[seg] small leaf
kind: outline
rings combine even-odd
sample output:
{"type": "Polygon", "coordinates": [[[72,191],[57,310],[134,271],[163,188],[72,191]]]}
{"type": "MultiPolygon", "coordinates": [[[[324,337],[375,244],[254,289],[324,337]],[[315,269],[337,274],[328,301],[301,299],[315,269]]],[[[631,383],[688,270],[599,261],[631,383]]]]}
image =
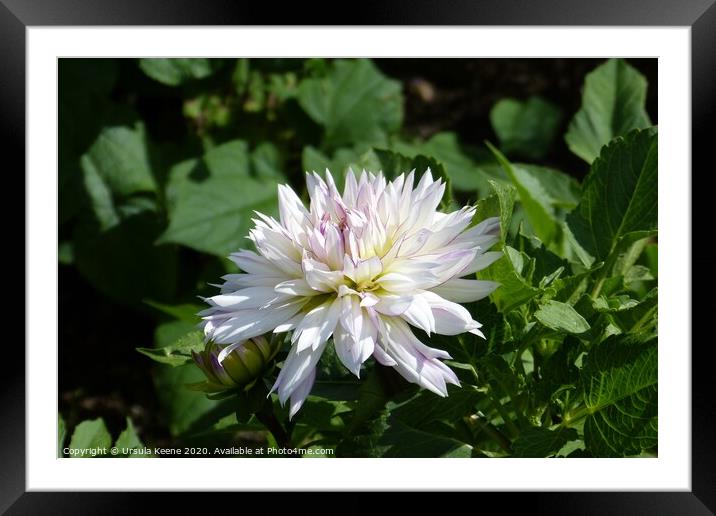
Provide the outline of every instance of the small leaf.
{"type": "Polygon", "coordinates": [[[146,75],[163,84],[171,86],[178,86],[188,81],[205,78],[212,74],[221,64],[220,60],[205,58],[147,58],[139,60],[139,66],[146,75]]]}
{"type": "Polygon", "coordinates": [[[632,299],[627,296],[616,296],[607,299],[603,297],[594,300],[594,308],[597,312],[609,314],[611,321],[615,324],[625,333],[632,333],[647,325],[651,321],[656,319],[658,306],[658,291],[655,287],[641,300],[636,300],[632,299]]]}
{"type": "Polygon", "coordinates": [[[525,303],[537,295],[541,291],[532,285],[521,273],[524,269],[525,259],[530,259],[526,255],[506,245],[503,251],[504,256],[485,269],[477,273],[478,279],[499,282],[500,286],[490,295],[490,299],[496,304],[500,312],[505,313],[525,303]]]}
{"type": "Polygon", "coordinates": [[[569,428],[563,428],[555,430],[550,430],[543,427],[530,427],[522,432],[513,444],[513,456],[527,458],[541,458],[553,456],[568,442],[578,439],[576,430],[569,428]]]}
{"type": "Polygon", "coordinates": [[[180,320],[173,320],[159,324],[155,329],[154,334],[154,348],[163,348],[174,344],[175,342],[189,333],[196,330],[196,324],[180,320]]]}
{"type": "Polygon", "coordinates": [[[145,447],[143,443],[137,434],[130,418],[126,418],[127,425],[126,429],[121,432],[114,446],[118,449],[120,456],[133,457],[146,457],[151,455],[144,453],[133,453],[129,450],[143,450],[145,447]]]}
{"type": "Polygon", "coordinates": [[[489,184],[493,193],[484,199],[479,200],[477,204],[475,216],[473,222],[478,223],[488,218],[496,216],[500,218],[500,223],[501,241],[500,246],[504,244],[509,230],[516,194],[516,190],[513,186],[504,184],[490,180],[489,184]]]}
{"type": "Polygon", "coordinates": [[[535,313],[535,317],[545,326],[553,330],[573,334],[580,334],[589,330],[590,326],[587,322],[572,306],[558,301],[550,300],[539,308],[535,313]]]}
{"type": "Polygon", "coordinates": [[[565,138],[570,150],[590,164],[600,153],[601,149],[615,137],[625,135],[633,129],[642,129],[651,125],[645,106],[647,83],[645,78],[635,69],[621,59],[611,59],[586,76],[581,108],[570,124],[565,138]]]}
{"type": "Polygon", "coordinates": [[[147,150],[143,125],[139,123],[133,127],[121,126],[103,128],[90,148],[81,158],[81,165],[85,173],[93,172],[102,179],[113,195],[124,197],[137,193],[156,191],[157,186],[153,176],[147,150]]]}
{"type": "Polygon", "coordinates": [[[202,331],[195,331],[178,339],[174,344],[161,348],[137,348],[137,351],[151,358],[157,362],[170,365],[174,367],[183,365],[192,362],[191,351],[198,352],[204,349],[204,336],[202,331]]]}
{"type": "Polygon", "coordinates": [[[78,451],[78,454],[71,454],[70,457],[91,457],[92,449],[99,456],[104,455],[112,445],[112,439],[102,419],[99,418],[94,420],[84,421],[77,425],[73,433],[70,443],[69,449],[78,451]]]}
{"type": "Polygon", "coordinates": [[[561,111],[557,106],[539,97],[534,96],[523,102],[513,99],[503,99],[497,102],[490,111],[490,121],[495,132],[505,153],[518,155],[533,159],[542,159],[549,150],[560,124],[561,118],[561,111]]]}
{"type": "Polygon", "coordinates": [[[165,304],[146,299],[144,303],[161,312],[178,320],[193,323],[199,323],[199,317],[196,313],[200,311],[206,306],[190,303],[179,304],[173,305],[165,304]]]}
{"type": "Polygon", "coordinates": [[[558,230],[552,207],[549,201],[549,196],[541,185],[532,175],[518,174],[511,164],[502,153],[488,142],[486,143],[516,188],[530,224],[539,238],[544,244],[549,244],[556,235],[558,230]]]}

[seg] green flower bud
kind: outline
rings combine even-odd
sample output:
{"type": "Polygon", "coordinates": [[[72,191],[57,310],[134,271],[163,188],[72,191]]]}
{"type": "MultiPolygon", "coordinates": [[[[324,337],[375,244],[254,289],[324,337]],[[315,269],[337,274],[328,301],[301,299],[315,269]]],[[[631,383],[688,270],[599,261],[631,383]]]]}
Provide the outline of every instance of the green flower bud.
{"type": "Polygon", "coordinates": [[[196,364],[204,373],[212,390],[226,390],[244,386],[259,378],[277,352],[280,346],[280,339],[275,338],[270,341],[263,336],[259,336],[236,344],[223,345],[210,341],[202,352],[193,352],[192,356],[196,364]]]}

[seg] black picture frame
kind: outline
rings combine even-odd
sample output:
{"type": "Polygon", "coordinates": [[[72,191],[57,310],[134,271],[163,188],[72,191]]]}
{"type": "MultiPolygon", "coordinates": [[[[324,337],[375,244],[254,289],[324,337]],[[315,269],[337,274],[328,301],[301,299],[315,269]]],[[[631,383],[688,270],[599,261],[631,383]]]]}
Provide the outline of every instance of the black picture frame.
{"type": "MultiPolygon", "coordinates": [[[[25,30],[31,26],[142,25],[279,25],[300,23],[310,25],[426,25],[691,26],[692,104],[692,170],[713,170],[710,148],[716,109],[716,0],[562,0],[540,1],[504,0],[458,0],[440,3],[423,0],[395,3],[367,0],[350,10],[337,4],[311,2],[310,12],[304,3],[280,5],[239,3],[226,0],[121,0],[0,0],[0,94],[2,143],[6,172],[25,169],[25,30]]],[[[712,514],[716,509],[716,411],[712,396],[714,384],[708,358],[709,340],[692,338],[692,492],[603,493],[548,493],[510,494],[509,508],[524,504],[534,513],[566,514],[712,514]]],[[[5,347],[3,357],[8,364],[0,388],[0,508],[8,514],[137,514],[149,511],[147,493],[25,493],[25,352],[15,335],[5,347]]],[[[691,301],[694,321],[708,320],[708,310],[714,305],[707,300],[697,304],[695,296],[691,301]]],[[[709,272],[712,259],[703,252],[691,255],[693,269],[709,272]]],[[[355,494],[343,499],[342,505],[353,512],[371,503],[355,494]]],[[[692,207],[706,209],[708,189],[693,190],[692,207]]],[[[692,214],[693,234],[710,220],[709,214],[692,214]]],[[[189,510],[187,495],[171,497],[189,510]]],[[[501,495],[480,494],[480,505],[501,495]]],[[[700,277],[699,283],[706,292],[712,281],[700,277]]],[[[12,197],[19,198],[24,189],[24,179],[12,197]]],[[[681,171],[690,182],[689,171],[681,171]]],[[[16,178],[25,176],[15,171],[16,178]]],[[[306,503],[294,499],[291,503],[306,503]]]]}

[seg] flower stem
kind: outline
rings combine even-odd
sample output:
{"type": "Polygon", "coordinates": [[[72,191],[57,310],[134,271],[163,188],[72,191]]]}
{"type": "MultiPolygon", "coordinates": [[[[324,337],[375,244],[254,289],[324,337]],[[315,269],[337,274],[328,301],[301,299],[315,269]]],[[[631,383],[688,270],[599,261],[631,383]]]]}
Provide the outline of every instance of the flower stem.
{"type": "Polygon", "coordinates": [[[584,405],[582,405],[573,410],[566,413],[561,423],[560,427],[568,427],[586,417],[592,413],[588,407],[584,405]]]}
{"type": "Polygon", "coordinates": [[[502,449],[508,453],[512,453],[510,440],[488,421],[483,421],[479,415],[475,414],[465,418],[465,420],[468,426],[478,426],[483,432],[494,440],[502,449]]]}
{"type": "Polygon", "coordinates": [[[280,448],[281,447],[291,448],[292,446],[290,436],[281,424],[274,412],[272,403],[268,400],[259,411],[255,413],[256,418],[266,427],[273,436],[280,448]]]}
{"type": "Polygon", "coordinates": [[[492,404],[494,408],[503,420],[505,424],[510,431],[514,436],[518,436],[521,433],[510,417],[505,408],[502,404],[498,396],[496,396],[493,390],[488,387],[488,395],[492,404]]]}

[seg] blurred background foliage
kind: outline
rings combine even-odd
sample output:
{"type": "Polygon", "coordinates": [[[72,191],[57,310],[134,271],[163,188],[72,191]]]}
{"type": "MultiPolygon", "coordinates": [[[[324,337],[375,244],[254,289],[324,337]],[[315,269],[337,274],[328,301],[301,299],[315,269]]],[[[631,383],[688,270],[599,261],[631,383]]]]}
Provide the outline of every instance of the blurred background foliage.
{"type": "MultiPolygon", "coordinates": [[[[181,386],[203,379],[195,367],[159,367],[134,349],[168,346],[195,328],[198,296],[215,292],[210,283],[234,269],[224,256],[250,244],[245,238],[255,209],[274,216],[277,208],[276,183],[289,183],[300,195],[305,194],[303,172],[330,169],[341,183],[343,171],[385,168],[387,150],[407,163],[420,154],[428,156],[449,174],[455,202],[463,205],[489,196],[497,185],[514,183],[483,142],[490,141],[512,161],[520,184],[539,191],[540,206],[561,219],[579,203],[581,182],[602,145],[623,132],[613,120],[611,134],[588,134],[590,113],[581,113],[583,124],[569,124],[581,105],[585,75],[605,61],[594,59],[388,59],[366,60],[283,59],[59,59],[59,406],[64,428],[74,429],[81,420],[103,418],[86,429],[102,441],[141,439],[154,446],[216,442],[265,443],[262,427],[251,419],[238,426],[234,404],[213,401],[181,386]]],[[[348,404],[317,401],[307,404],[294,432],[300,435],[300,426],[330,430],[347,423],[339,415],[354,408],[348,404]]],[[[635,81],[649,81],[644,120],[623,120],[624,130],[656,123],[656,60],[630,60],[628,70],[639,70],[635,81]]],[[[510,229],[516,248],[527,243],[519,234],[536,235],[556,249],[561,246],[558,227],[532,227],[520,211],[531,208],[523,202],[516,210],[510,229]]],[[[443,409],[460,412],[461,403],[474,403],[473,392],[467,390],[455,392],[443,409]]],[[[494,357],[487,366],[496,381],[515,382],[517,377],[504,375],[505,363],[494,357]]],[[[370,375],[357,398],[401,380],[390,377],[377,384],[370,375]]],[[[436,401],[424,396],[401,408],[399,396],[392,417],[436,401]]],[[[505,311],[511,292],[507,289],[482,309],[505,311]]],[[[409,431],[397,421],[385,439],[403,440],[409,431]]],[[[430,446],[452,450],[454,446],[433,436],[430,446]]],[[[531,271],[539,279],[550,271],[531,271]]],[[[537,428],[535,440],[544,437],[537,428]]]]}

